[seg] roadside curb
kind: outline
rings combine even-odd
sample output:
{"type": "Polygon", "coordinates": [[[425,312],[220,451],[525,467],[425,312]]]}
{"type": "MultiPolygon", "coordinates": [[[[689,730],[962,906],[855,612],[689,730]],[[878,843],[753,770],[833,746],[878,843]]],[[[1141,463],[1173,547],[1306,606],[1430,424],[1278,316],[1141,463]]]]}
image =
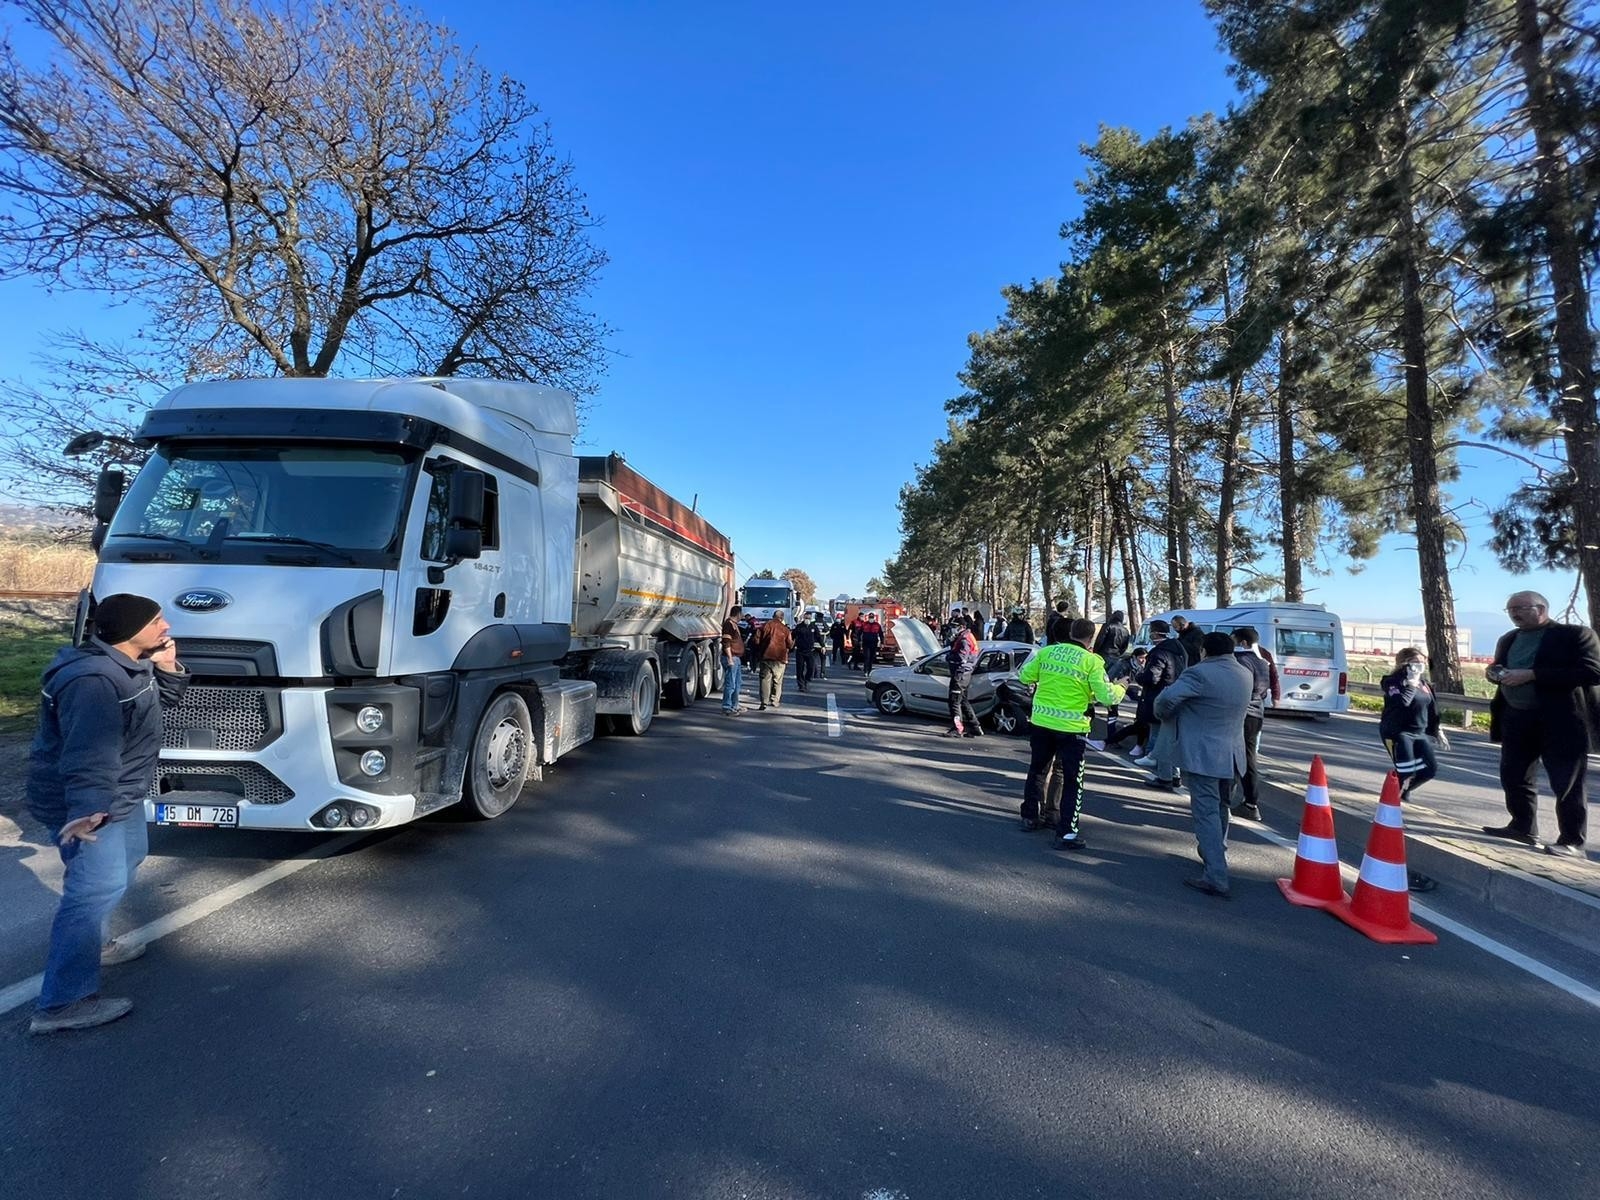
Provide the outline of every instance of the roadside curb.
{"type": "MultiPolygon", "coordinates": [[[[1423,825],[1460,826],[1460,822],[1422,805],[1405,805],[1407,868],[1428,875],[1496,912],[1558,938],[1590,954],[1600,955],[1600,894],[1600,864],[1567,864],[1530,850],[1485,844],[1470,837],[1418,829],[1423,825]],[[1594,883],[1580,888],[1545,876],[1545,870],[1593,873],[1594,883]],[[1531,860],[1526,866],[1515,861],[1518,856],[1531,860]]],[[[1344,861],[1358,866],[1375,811],[1376,797],[1367,805],[1333,790],[1332,801],[1336,834],[1344,861]]],[[[1287,822],[1291,830],[1299,830],[1305,788],[1263,774],[1262,809],[1287,822]]]]}

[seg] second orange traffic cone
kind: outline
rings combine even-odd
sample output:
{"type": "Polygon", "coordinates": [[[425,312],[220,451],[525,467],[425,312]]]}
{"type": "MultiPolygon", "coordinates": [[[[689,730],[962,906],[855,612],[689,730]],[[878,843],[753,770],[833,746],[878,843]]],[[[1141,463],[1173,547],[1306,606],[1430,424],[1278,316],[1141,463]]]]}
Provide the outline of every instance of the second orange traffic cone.
{"type": "Polygon", "coordinates": [[[1276,882],[1290,903],[1300,906],[1329,908],[1346,902],[1335,838],[1334,823],[1325,770],[1320,756],[1314,756],[1311,764],[1302,821],[1292,879],[1280,878],[1276,882]]]}
{"type": "Polygon", "coordinates": [[[1438,940],[1435,934],[1411,920],[1399,778],[1392,770],[1386,777],[1357,884],[1350,903],[1328,907],[1332,914],[1376,941],[1389,944],[1433,944],[1438,940]]]}

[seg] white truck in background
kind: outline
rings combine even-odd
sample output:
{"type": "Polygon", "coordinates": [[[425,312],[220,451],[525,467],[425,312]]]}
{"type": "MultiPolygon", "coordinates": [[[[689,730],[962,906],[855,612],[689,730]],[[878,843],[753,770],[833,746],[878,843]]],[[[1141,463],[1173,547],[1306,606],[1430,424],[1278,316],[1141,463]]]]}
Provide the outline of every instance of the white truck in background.
{"type": "Polygon", "coordinates": [[[799,592],[789,580],[766,576],[752,576],[739,590],[738,602],[742,607],[744,615],[757,627],[773,619],[774,615],[781,612],[786,623],[792,627],[801,611],[799,592]]]}
{"type": "Polygon", "coordinates": [[[501,816],[544,768],[610,724],[641,735],[653,721],[659,697],[683,707],[721,686],[720,625],[731,596],[733,554],[725,536],[613,456],[575,457],[576,410],[570,393],[531,385],[472,379],[274,379],[203,383],[177,388],[152,407],[136,440],[151,451],[124,497],[120,471],[104,472],[96,497],[99,564],[80,608],[79,637],[92,631],[94,597],[133,591],[161,602],[193,681],[181,706],[164,714],[164,743],[146,818],[160,824],[324,831],[398,825],[458,802],[480,819],[501,816]]]}

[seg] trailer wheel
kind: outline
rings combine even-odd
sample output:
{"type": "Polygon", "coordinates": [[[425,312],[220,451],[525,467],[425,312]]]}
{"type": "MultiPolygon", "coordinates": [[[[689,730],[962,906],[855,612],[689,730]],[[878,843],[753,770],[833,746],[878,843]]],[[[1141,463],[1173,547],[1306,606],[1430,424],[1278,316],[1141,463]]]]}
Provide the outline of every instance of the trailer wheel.
{"type": "Polygon", "coordinates": [[[479,722],[468,767],[464,800],[467,811],[472,818],[487,820],[500,816],[514,805],[524,786],[533,750],[531,718],[526,704],[516,693],[506,692],[495,697],[486,708],[479,722]]]}
{"type": "MultiPolygon", "coordinates": [[[[699,665],[691,651],[685,651],[685,660],[681,664],[683,673],[680,678],[668,681],[665,685],[665,698],[668,705],[679,709],[688,708],[693,704],[699,693],[699,665]]],[[[636,693],[635,698],[635,712],[638,711],[636,693]]]]}
{"type": "Polygon", "coordinates": [[[723,665],[721,652],[719,648],[713,648],[708,657],[711,674],[711,692],[723,692],[726,680],[726,673],[723,665]]]}
{"type": "Polygon", "coordinates": [[[626,716],[615,717],[616,725],[620,731],[635,736],[643,735],[650,727],[656,713],[657,684],[655,674],[648,663],[642,663],[638,670],[633,688],[631,712],[626,716]]]}
{"type": "Polygon", "coordinates": [[[703,650],[698,656],[698,676],[699,698],[703,699],[711,696],[716,687],[716,680],[714,674],[713,660],[715,655],[708,651],[703,650]]]}

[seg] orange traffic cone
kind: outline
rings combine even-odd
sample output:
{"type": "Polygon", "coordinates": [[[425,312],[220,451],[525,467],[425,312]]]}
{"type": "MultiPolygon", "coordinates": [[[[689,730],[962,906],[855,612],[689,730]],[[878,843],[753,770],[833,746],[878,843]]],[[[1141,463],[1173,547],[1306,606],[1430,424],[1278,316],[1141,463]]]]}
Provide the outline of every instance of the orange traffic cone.
{"type": "Polygon", "coordinates": [[[1301,828],[1292,879],[1281,878],[1276,881],[1287,899],[1298,906],[1327,908],[1346,903],[1335,837],[1334,823],[1324,765],[1320,756],[1314,756],[1311,765],[1301,828]]]}
{"type": "Polygon", "coordinates": [[[1391,944],[1433,944],[1438,936],[1411,921],[1399,779],[1398,774],[1391,770],[1386,778],[1353,896],[1349,903],[1330,907],[1329,912],[1374,940],[1391,944]]]}

